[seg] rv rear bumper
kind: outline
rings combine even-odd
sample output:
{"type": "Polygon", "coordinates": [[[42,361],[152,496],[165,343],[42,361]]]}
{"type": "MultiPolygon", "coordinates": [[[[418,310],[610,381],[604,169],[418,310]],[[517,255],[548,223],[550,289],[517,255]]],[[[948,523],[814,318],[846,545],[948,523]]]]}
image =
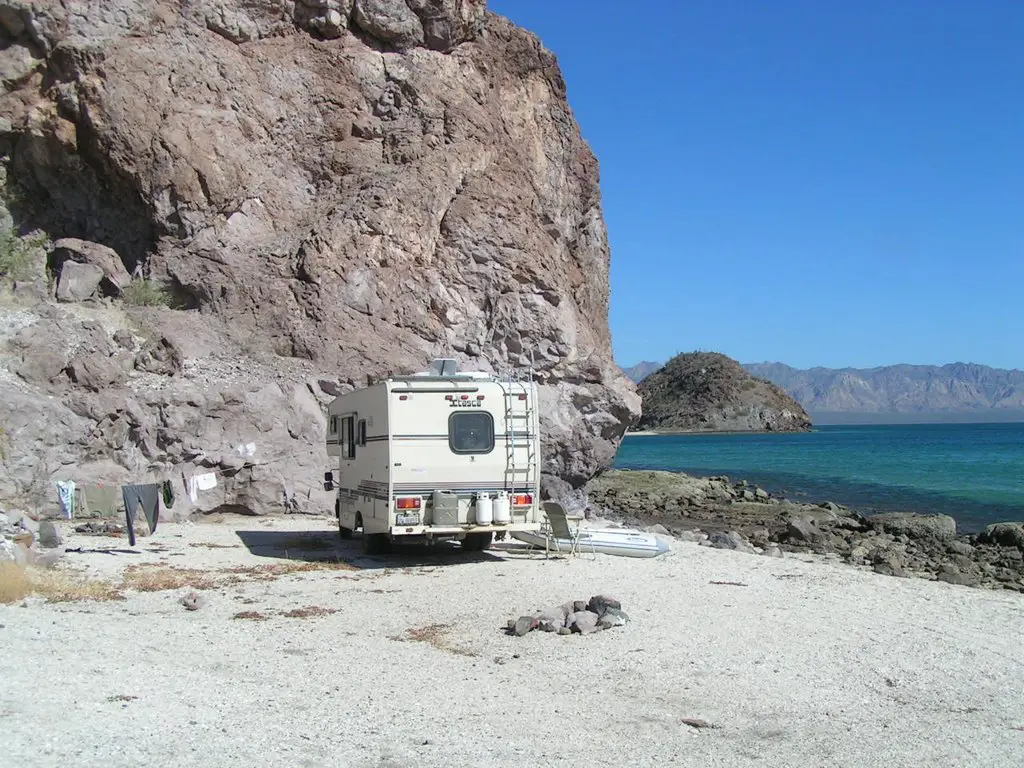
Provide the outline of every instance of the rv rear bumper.
{"type": "Polygon", "coordinates": [[[423,525],[413,526],[392,526],[389,533],[393,536],[403,536],[450,537],[462,534],[495,532],[504,531],[535,531],[541,529],[541,523],[511,523],[503,525],[490,525],[482,526],[474,525],[440,526],[423,525]]]}

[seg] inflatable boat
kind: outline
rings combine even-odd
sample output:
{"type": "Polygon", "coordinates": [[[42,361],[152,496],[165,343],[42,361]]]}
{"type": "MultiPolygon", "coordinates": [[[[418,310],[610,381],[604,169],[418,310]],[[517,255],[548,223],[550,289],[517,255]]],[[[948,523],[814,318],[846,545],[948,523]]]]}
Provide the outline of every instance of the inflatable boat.
{"type": "MultiPolygon", "coordinates": [[[[631,529],[582,529],[577,544],[577,551],[582,553],[593,552],[619,556],[648,558],[669,552],[669,544],[655,535],[631,529]]],[[[543,531],[511,531],[510,536],[525,543],[544,549],[546,542],[549,550],[555,552],[570,552],[573,544],[569,539],[558,538],[543,531]]]]}

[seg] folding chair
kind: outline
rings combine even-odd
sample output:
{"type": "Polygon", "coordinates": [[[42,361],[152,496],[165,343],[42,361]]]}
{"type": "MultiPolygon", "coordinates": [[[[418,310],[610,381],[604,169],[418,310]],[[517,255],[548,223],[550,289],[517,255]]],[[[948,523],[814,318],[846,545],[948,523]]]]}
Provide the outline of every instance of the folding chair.
{"type": "MultiPolygon", "coordinates": [[[[576,522],[575,526],[571,526],[569,522],[570,518],[562,505],[556,502],[548,501],[542,504],[548,523],[548,531],[545,531],[545,554],[547,558],[552,541],[557,552],[562,552],[559,540],[566,540],[570,542],[569,555],[578,555],[581,541],[586,541],[590,539],[582,537],[581,523],[582,518],[571,518],[576,522]]],[[[591,541],[592,551],[596,559],[596,552],[591,541]]]]}

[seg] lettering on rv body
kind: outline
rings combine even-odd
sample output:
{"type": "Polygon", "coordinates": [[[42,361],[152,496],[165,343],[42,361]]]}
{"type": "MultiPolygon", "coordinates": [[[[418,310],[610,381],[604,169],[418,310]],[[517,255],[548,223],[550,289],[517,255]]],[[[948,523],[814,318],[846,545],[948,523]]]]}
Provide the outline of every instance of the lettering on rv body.
{"type": "Polygon", "coordinates": [[[477,400],[468,400],[464,401],[460,400],[451,400],[450,403],[450,407],[482,407],[482,402],[477,400]]]}

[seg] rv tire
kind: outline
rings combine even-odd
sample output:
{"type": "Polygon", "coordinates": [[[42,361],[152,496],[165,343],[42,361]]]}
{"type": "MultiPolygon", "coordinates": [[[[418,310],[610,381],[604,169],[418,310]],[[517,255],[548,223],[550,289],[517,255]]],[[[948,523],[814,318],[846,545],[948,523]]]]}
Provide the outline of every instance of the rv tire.
{"type": "Polygon", "coordinates": [[[371,555],[385,554],[390,551],[391,543],[387,534],[363,534],[363,549],[366,554],[371,555]]]}
{"type": "Polygon", "coordinates": [[[484,533],[470,533],[466,535],[462,542],[462,548],[467,551],[480,551],[490,547],[493,540],[493,532],[486,532],[484,533]]]}

